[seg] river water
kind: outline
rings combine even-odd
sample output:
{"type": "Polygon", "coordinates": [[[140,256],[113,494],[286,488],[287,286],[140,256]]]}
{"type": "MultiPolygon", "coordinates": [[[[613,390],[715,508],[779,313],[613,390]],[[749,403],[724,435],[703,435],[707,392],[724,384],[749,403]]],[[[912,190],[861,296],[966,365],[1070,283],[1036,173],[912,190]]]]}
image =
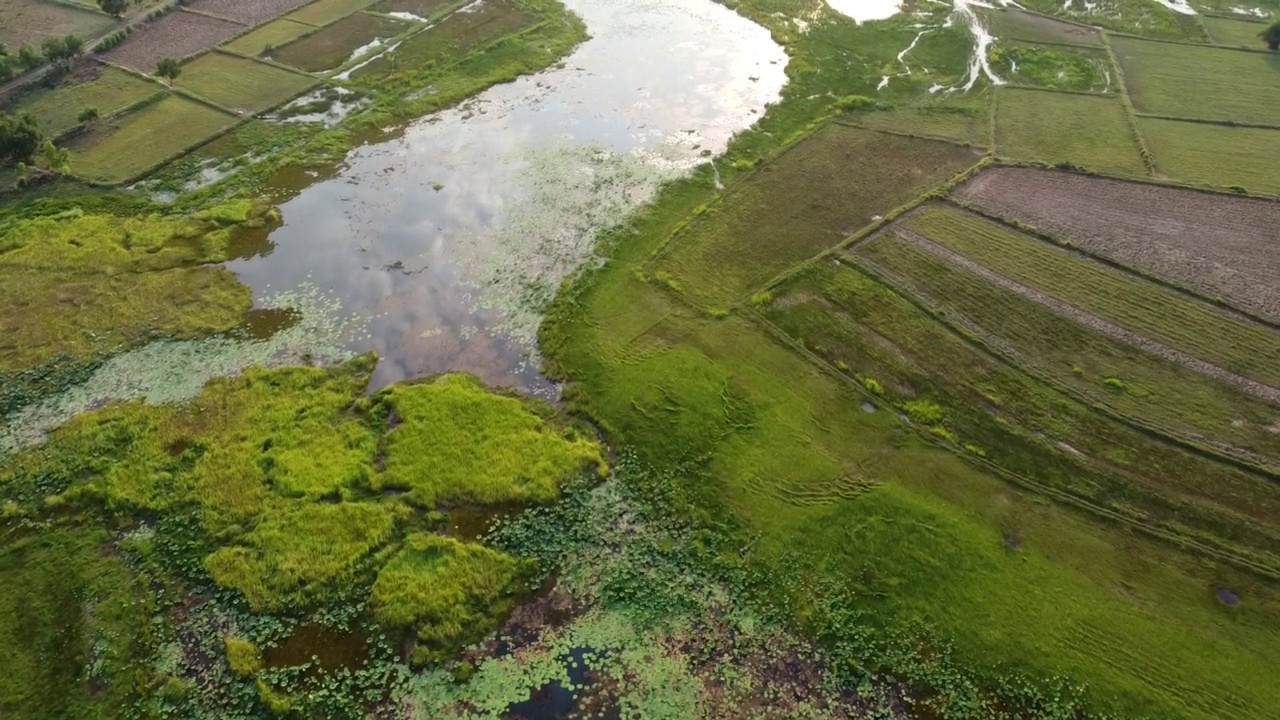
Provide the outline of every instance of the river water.
{"type": "Polygon", "coordinates": [[[567,5],[584,18],[591,36],[556,68],[490,89],[460,106],[410,124],[400,137],[354,150],[334,177],[319,179],[280,207],[285,224],[270,235],[271,251],[229,265],[259,296],[306,285],[333,299],[360,330],[352,349],[377,351],[381,358],[374,385],[451,370],[469,370],[490,382],[544,395],[555,392],[537,373],[535,338],[539,306],[551,296],[562,278],[591,256],[593,235],[652,197],[657,184],[722,152],[732,135],[751,125],[778,96],[785,81],[786,56],[767,31],[710,0],[569,0],[567,5]]]}

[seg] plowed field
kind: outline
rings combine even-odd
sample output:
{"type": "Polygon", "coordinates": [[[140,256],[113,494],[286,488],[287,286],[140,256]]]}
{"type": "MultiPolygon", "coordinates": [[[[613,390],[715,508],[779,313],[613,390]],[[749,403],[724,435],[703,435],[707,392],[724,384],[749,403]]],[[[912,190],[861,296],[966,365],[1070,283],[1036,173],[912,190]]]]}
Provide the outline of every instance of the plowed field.
{"type": "Polygon", "coordinates": [[[196,0],[189,5],[192,9],[207,13],[248,25],[257,25],[302,6],[311,0],[196,0]]]}
{"type": "Polygon", "coordinates": [[[245,30],[243,25],[193,13],[179,11],[171,13],[135,32],[123,43],[104,54],[105,60],[148,74],[154,73],[159,60],[166,58],[184,59],[215,45],[245,30]]]}
{"type": "Polygon", "coordinates": [[[1280,225],[1280,203],[1024,168],[998,168],[980,174],[957,189],[956,196],[996,215],[1028,223],[1096,255],[1199,292],[1211,298],[1220,297],[1238,308],[1280,323],[1280,254],[1276,230],[1280,225]]]}

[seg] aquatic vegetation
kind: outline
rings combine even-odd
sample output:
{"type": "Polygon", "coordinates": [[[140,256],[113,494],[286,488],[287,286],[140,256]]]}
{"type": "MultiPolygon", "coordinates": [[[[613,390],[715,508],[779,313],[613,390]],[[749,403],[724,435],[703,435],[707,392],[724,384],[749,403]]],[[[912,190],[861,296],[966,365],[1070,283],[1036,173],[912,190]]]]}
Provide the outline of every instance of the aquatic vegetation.
{"type": "Polygon", "coordinates": [[[608,470],[598,443],[572,428],[561,430],[548,421],[554,416],[550,407],[517,398],[495,395],[474,378],[462,375],[445,375],[426,383],[393,386],[377,394],[376,401],[387,412],[390,429],[386,434],[384,470],[371,479],[374,488],[406,491],[408,500],[422,506],[508,502],[547,502],[557,497],[561,483],[590,465],[601,476],[608,470]]]}

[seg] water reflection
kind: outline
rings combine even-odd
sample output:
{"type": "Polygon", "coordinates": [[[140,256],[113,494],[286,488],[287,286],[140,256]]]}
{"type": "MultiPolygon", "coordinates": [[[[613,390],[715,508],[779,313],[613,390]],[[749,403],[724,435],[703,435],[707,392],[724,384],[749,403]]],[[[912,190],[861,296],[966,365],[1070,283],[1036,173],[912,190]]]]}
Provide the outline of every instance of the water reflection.
{"type": "Polygon", "coordinates": [[[777,96],[784,82],[785,55],[763,29],[710,0],[571,0],[567,4],[585,20],[592,37],[556,69],[496,87],[461,106],[410,125],[400,137],[353,150],[334,178],[306,175],[280,179],[282,192],[301,183],[311,185],[281,206],[286,224],[271,235],[274,252],[253,254],[230,265],[255,290],[288,288],[309,281],[342,300],[344,311],[371,317],[372,346],[382,357],[374,385],[455,369],[473,371],[489,381],[543,394],[554,392],[537,374],[533,353],[538,306],[589,253],[592,234],[648,199],[659,182],[721,151],[734,133],[750,125],[777,96]]]}

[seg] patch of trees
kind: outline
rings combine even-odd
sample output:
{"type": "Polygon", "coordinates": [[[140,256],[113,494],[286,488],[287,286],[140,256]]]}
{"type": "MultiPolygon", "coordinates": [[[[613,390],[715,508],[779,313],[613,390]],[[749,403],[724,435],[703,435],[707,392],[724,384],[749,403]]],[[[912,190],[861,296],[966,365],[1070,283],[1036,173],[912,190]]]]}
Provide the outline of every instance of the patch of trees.
{"type": "Polygon", "coordinates": [[[84,40],[74,34],[59,38],[49,38],[44,41],[39,50],[29,43],[23,44],[14,55],[8,48],[0,43],[0,82],[7,81],[24,72],[34,69],[47,61],[62,69],[68,69],[73,60],[84,52],[85,44],[84,40]]]}
{"type": "Polygon", "coordinates": [[[1280,50],[1280,19],[1277,19],[1265,30],[1259,35],[1272,51],[1280,50]]]}
{"type": "Polygon", "coordinates": [[[165,58],[159,61],[155,74],[160,77],[165,78],[171,87],[173,81],[181,72],[181,66],[178,60],[171,58],[165,58]]]}
{"type": "Polygon", "coordinates": [[[33,158],[45,140],[43,133],[33,117],[28,114],[16,115],[0,112],[0,166],[8,166],[29,161],[33,158]]]}
{"type": "Polygon", "coordinates": [[[130,4],[129,0],[98,0],[99,7],[106,13],[116,18],[122,18],[130,4]]]}

